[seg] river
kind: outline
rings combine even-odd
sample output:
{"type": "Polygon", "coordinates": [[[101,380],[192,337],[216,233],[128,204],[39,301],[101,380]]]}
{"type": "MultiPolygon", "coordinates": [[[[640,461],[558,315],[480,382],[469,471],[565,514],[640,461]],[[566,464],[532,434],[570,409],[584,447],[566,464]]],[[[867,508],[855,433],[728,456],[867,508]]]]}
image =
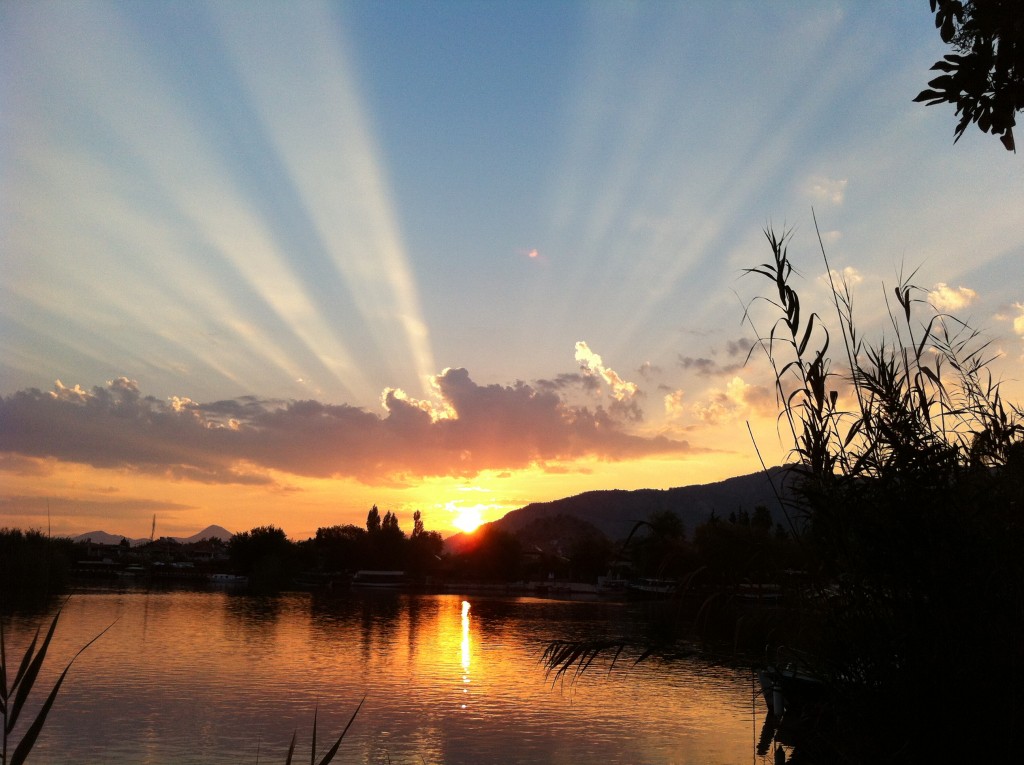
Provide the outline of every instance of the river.
{"type": "MultiPolygon", "coordinates": [[[[694,660],[596,665],[572,682],[552,680],[539,661],[546,643],[559,638],[624,634],[645,619],[644,605],[449,594],[353,593],[334,598],[301,593],[260,596],[220,591],[123,589],[76,591],[64,607],[41,681],[47,688],[78,649],[107,626],[114,626],[75,660],[29,763],[192,764],[284,763],[291,736],[297,732],[297,761],[308,761],[316,713],[320,754],[335,741],[361,700],[365,698],[334,763],[452,764],[465,763],[727,764],[760,761],[753,751],[765,712],[750,671],[694,660]]],[[[40,620],[21,617],[7,622],[8,660],[17,659],[40,620]]]]}

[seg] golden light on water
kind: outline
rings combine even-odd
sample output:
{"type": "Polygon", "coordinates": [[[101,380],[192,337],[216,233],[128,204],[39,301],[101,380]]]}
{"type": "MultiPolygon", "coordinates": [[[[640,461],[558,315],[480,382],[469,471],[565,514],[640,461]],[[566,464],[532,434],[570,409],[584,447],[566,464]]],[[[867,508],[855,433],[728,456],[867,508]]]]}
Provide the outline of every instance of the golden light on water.
{"type": "MultiPolygon", "coordinates": [[[[463,694],[468,696],[469,690],[467,686],[472,682],[469,675],[469,671],[471,660],[471,648],[469,628],[470,625],[469,614],[471,607],[469,601],[462,601],[461,608],[462,639],[461,642],[461,660],[463,672],[462,678],[463,686],[463,694]]],[[[465,699],[460,708],[466,709],[465,699]]]]}

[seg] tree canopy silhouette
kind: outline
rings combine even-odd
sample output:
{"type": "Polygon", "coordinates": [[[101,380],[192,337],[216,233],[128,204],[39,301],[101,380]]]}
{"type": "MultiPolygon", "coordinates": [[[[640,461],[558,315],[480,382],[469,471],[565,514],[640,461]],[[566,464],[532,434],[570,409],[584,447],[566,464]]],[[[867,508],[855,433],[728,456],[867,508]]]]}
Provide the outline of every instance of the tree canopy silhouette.
{"type": "Polygon", "coordinates": [[[1016,112],[1024,108],[1024,16],[1020,0],[929,0],[942,41],[952,46],[956,52],[946,55],[930,68],[943,73],[928,83],[928,87],[913,100],[929,104],[950,103],[956,105],[956,113],[960,118],[955,130],[955,144],[973,121],[983,131],[998,136],[1007,150],[1015,151],[1013,132],[1016,112]]]}

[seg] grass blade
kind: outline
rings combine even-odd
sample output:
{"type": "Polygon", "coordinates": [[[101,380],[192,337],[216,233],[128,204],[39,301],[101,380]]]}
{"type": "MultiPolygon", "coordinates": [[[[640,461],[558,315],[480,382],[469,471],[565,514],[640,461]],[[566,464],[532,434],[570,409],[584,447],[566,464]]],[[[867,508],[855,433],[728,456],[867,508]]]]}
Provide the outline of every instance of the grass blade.
{"type": "Polygon", "coordinates": [[[353,723],[362,706],[365,701],[365,695],[357,706],[350,719],[341,733],[338,739],[328,752],[327,752],[318,765],[328,765],[333,759],[339,748],[342,741],[348,730],[353,723]]]}
{"type": "Polygon", "coordinates": [[[318,705],[314,712],[314,721],[312,735],[311,756],[310,765],[315,765],[317,732],[318,712],[318,705]]]}
{"type": "Polygon", "coordinates": [[[7,734],[12,731],[38,675],[57,624],[61,612],[59,609],[54,617],[44,640],[36,652],[35,647],[38,637],[38,632],[27,650],[12,687],[12,691],[16,688],[14,701],[10,708],[7,723],[7,734]]]}
{"type": "MultiPolygon", "coordinates": [[[[13,753],[10,765],[21,765],[27,757],[39,735],[60,688],[73,664],[78,657],[116,623],[116,620],[82,647],[67,664],[32,723],[27,730],[13,753]]],[[[22,682],[19,687],[16,707],[12,709],[12,718],[8,726],[8,733],[13,729],[14,721],[33,685],[53,634],[60,612],[60,610],[54,618],[46,637],[22,682]]]]}
{"type": "Polygon", "coordinates": [[[291,765],[292,759],[296,745],[297,737],[297,729],[293,734],[288,751],[286,759],[285,765],[291,765]]]}

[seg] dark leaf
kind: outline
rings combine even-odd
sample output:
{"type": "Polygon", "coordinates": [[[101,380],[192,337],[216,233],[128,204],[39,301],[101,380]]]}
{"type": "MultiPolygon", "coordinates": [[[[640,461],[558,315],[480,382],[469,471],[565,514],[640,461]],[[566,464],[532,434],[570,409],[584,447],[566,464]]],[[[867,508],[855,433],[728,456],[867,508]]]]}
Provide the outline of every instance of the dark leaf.
{"type": "Polygon", "coordinates": [[[56,627],[60,614],[59,609],[53,619],[44,640],[35,656],[29,661],[30,653],[34,648],[36,640],[34,638],[22,662],[22,666],[28,665],[23,674],[19,669],[19,676],[16,680],[17,689],[7,723],[7,732],[12,731],[37,677],[56,627]]]}
{"type": "Polygon", "coordinates": [[[319,765],[328,765],[333,759],[339,748],[342,741],[348,730],[351,726],[365,701],[365,695],[349,720],[338,739],[329,751],[325,755],[319,765]]]}
{"type": "Polygon", "coordinates": [[[285,763],[285,765],[291,765],[292,759],[294,752],[296,744],[297,734],[296,730],[293,734],[288,751],[285,763]]]}
{"type": "Polygon", "coordinates": [[[918,94],[913,100],[915,102],[921,102],[928,101],[930,105],[940,103],[946,100],[946,97],[942,94],[936,91],[928,89],[925,89],[918,94]]]}

